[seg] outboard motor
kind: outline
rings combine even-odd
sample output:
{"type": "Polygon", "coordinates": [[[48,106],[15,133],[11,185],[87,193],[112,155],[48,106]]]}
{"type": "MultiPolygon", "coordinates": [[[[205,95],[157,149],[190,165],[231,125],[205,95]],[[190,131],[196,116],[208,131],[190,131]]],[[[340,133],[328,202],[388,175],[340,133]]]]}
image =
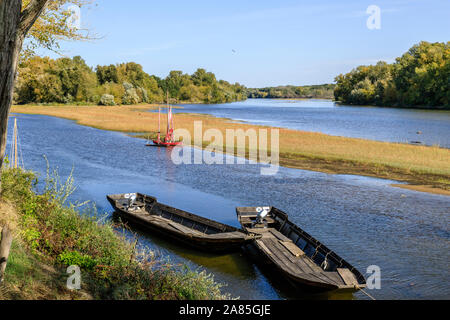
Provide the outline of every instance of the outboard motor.
{"type": "Polygon", "coordinates": [[[124,198],[128,200],[128,206],[127,204],[128,208],[129,208],[134,205],[135,202],[137,198],[137,194],[135,193],[131,194],[126,194],[125,193],[124,198]]]}
{"type": "Polygon", "coordinates": [[[264,224],[265,227],[267,227],[267,223],[265,219],[268,215],[270,211],[270,207],[259,207],[255,210],[258,212],[255,224],[264,224]]]}

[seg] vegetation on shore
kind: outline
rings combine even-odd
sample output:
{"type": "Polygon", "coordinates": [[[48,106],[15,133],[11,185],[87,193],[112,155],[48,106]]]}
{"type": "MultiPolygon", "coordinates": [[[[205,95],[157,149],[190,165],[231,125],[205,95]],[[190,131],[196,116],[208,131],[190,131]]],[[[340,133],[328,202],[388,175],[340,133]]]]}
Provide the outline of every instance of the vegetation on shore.
{"type": "Polygon", "coordinates": [[[22,61],[19,65],[18,76],[15,87],[14,96],[14,103],[19,104],[39,103],[43,104],[56,103],[64,104],[123,105],[131,105],[141,103],[160,103],[166,101],[166,92],[168,91],[172,101],[198,103],[220,103],[237,101],[246,99],[246,88],[238,83],[231,84],[223,80],[217,80],[214,74],[203,69],[199,69],[191,75],[185,74],[180,71],[173,71],[164,79],[146,73],[140,64],[132,62],[106,66],[97,66],[95,71],[85,63],[81,57],[52,59],[47,57],[32,56],[22,61]]]}
{"type": "Polygon", "coordinates": [[[283,99],[296,99],[311,98],[330,99],[334,99],[334,94],[335,84],[324,84],[322,85],[296,86],[287,85],[289,86],[268,87],[264,88],[252,88],[247,89],[248,98],[260,98],[283,99]]]}
{"type": "Polygon", "coordinates": [[[347,74],[336,77],[335,99],[347,104],[364,105],[375,105],[407,107],[445,108],[450,109],[450,42],[444,43],[436,43],[420,42],[402,56],[396,59],[396,63],[390,64],[383,62],[379,62],[375,65],[358,67],[347,74]]]}
{"type": "Polygon", "coordinates": [[[316,98],[333,99],[343,103],[357,105],[372,105],[404,107],[450,108],[450,43],[430,43],[423,41],[416,45],[392,64],[380,61],[376,65],[360,66],[348,73],[335,77],[336,84],[328,84],[304,86],[284,86],[249,89],[239,83],[231,84],[223,80],[217,80],[214,74],[203,69],[199,69],[191,75],[178,71],[171,71],[165,79],[144,72],[142,66],[133,62],[104,66],[97,66],[94,71],[81,57],[53,59],[46,57],[32,56],[20,62],[14,94],[14,103],[19,104],[50,104],[54,103],[73,105],[133,105],[141,103],[161,103],[165,101],[167,91],[172,101],[179,103],[224,103],[244,100],[250,98],[294,99],[307,98],[316,98]]]}
{"type": "Polygon", "coordinates": [[[186,267],[176,267],[166,261],[156,259],[152,253],[136,249],[136,244],[129,241],[117,231],[120,227],[97,215],[95,209],[86,210],[81,214],[73,204],[64,205],[68,196],[73,190],[73,179],[69,177],[65,183],[61,183],[57,174],[47,175],[45,191],[39,195],[35,189],[37,181],[35,174],[21,170],[4,167],[1,175],[2,187],[0,206],[0,225],[8,224],[14,231],[13,245],[9,258],[4,282],[0,287],[0,299],[116,299],[138,299],[225,299],[229,297],[220,292],[220,285],[214,282],[212,276],[203,272],[191,271],[186,267]],[[71,264],[81,267],[81,291],[70,291],[66,286],[69,275],[66,271],[71,264]]]}
{"type": "MultiPolygon", "coordinates": [[[[360,139],[332,136],[320,133],[306,132],[287,129],[280,129],[280,164],[288,167],[332,173],[353,174],[377,177],[407,182],[418,190],[446,194],[450,194],[450,150],[434,146],[419,146],[406,144],[382,142],[360,139]]],[[[65,106],[55,107],[33,106],[14,106],[12,112],[19,113],[47,115],[74,120],[80,124],[106,130],[119,131],[129,133],[139,133],[142,138],[152,137],[156,135],[158,122],[158,114],[146,111],[157,106],[146,105],[144,106],[110,107],[75,107],[65,106]]],[[[267,127],[233,122],[229,120],[201,114],[176,114],[175,127],[181,129],[188,129],[193,137],[194,121],[202,121],[203,130],[218,129],[225,135],[225,129],[244,130],[252,129],[271,128],[267,127]]],[[[205,141],[205,145],[197,147],[205,147],[210,143],[205,141]]],[[[162,127],[166,126],[163,116],[162,127]]],[[[189,145],[189,140],[183,142],[189,145]]]]}

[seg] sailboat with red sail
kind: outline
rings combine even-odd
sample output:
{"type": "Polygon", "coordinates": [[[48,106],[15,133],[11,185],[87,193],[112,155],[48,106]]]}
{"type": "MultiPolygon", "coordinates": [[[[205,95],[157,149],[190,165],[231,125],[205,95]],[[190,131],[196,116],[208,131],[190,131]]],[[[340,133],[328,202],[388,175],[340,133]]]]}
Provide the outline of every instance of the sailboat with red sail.
{"type": "Polygon", "coordinates": [[[174,131],[174,124],[172,111],[172,107],[169,103],[169,98],[167,93],[167,107],[168,111],[167,116],[167,130],[166,135],[162,141],[161,136],[161,108],[159,105],[158,120],[158,134],[157,139],[153,139],[153,144],[149,144],[148,147],[149,146],[171,147],[183,145],[181,141],[177,141],[175,140],[174,131]]]}

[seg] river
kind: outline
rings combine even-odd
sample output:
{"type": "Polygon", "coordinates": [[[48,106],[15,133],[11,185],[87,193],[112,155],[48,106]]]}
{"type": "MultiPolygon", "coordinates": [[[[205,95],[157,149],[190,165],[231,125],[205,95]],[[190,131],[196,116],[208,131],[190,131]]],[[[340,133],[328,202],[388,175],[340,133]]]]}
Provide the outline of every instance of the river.
{"type": "Polygon", "coordinates": [[[243,121],[255,124],[280,127],[306,131],[319,132],[332,135],[368,139],[381,141],[433,145],[450,148],[450,111],[446,110],[403,109],[399,108],[366,107],[339,105],[330,100],[309,99],[301,100],[257,99],[249,99],[242,102],[211,105],[179,105],[184,108],[174,112],[205,113],[220,117],[243,121]]]}
{"type": "MultiPolygon", "coordinates": [[[[391,187],[392,181],[356,176],[336,175],[286,168],[281,168],[275,176],[261,176],[259,164],[221,165],[175,165],[170,159],[170,150],[145,147],[145,141],[130,137],[122,133],[105,131],[78,125],[72,121],[45,116],[19,115],[18,121],[21,145],[25,167],[45,176],[46,164],[43,155],[47,156],[52,167],[57,167],[63,178],[68,176],[73,166],[75,182],[78,187],[70,200],[95,202],[99,211],[111,215],[113,210],[105,199],[106,194],[140,192],[156,196],[161,202],[238,227],[235,211],[235,206],[250,206],[271,205],[288,212],[293,221],[365,273],[368,266],[375,265],[381,267],[381,289],[369,292],[378,299],[423,299],[450,298],[450,272],[448,266],[450,259],[450,197],[423,193],[391,187]]],[[[223,290],[243,299],[292,299],[306,297],[303,293],[294,291],[271,277],[269,273],[239,253],[221,256],[200,253],[149,234],[138,232],[139,244],[150,248],[175,263],[184,263],[193,268],[213,273],[217,281],[228,284],[223,290]]],[[[362,292],[354,295],[313,296],[319,299],[366,299],[362,292]]],[[[448,139],[448,135],[441,135],[441,139],[448,139]]],[[[433,127],[432,120],[427,127],[433,127]]]]}

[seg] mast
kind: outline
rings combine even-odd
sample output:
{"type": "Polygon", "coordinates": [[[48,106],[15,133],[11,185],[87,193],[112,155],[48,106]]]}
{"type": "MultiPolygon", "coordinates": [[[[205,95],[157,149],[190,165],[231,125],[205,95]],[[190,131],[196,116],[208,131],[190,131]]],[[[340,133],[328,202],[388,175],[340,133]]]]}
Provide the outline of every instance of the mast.
{"type": "Polygon", "coordinates": [[[171,126],[173,130],[174,128],[174,122],[172,112],[172,106],[170,107],[171,117],[171,126]]]}
{"type": "Polygon", "coordinates": [[[175,141],[174,134],[174,121],[172,111],[172,106],[170,105],[169,94],[169,90],[167,87],[166,92],[166,99],[167,117],[167,121],[166,134],[163,140],[161,140],[161,105],[159,106],[158,119],[158,139],[153,141],[154,145],[165,147],[170,147],[177,146],[183,144],[179,141],[175,141]]]}
{"type": "Polygon", "coordinates": [[[167,90],[167,107],[168,111],[167,116],[167,126],[166,141],[168,137],[169,139],[170,123],[170,114],[169,97],[169,93],[167,90]]]}
{"type": "Polygon", "coordinates": [[[18,153],[17,142],[18,138],[17,127],[17,118],[15,118],[14,127],[14,168],[17,168],[18,166],[18,153]]]}
{"type": "Polygon", "coordinates": [[[159,109],[158,116],[158,141],[160,141],[161,127],[161,107],[159,104],[158,109],[159,109]]]}

